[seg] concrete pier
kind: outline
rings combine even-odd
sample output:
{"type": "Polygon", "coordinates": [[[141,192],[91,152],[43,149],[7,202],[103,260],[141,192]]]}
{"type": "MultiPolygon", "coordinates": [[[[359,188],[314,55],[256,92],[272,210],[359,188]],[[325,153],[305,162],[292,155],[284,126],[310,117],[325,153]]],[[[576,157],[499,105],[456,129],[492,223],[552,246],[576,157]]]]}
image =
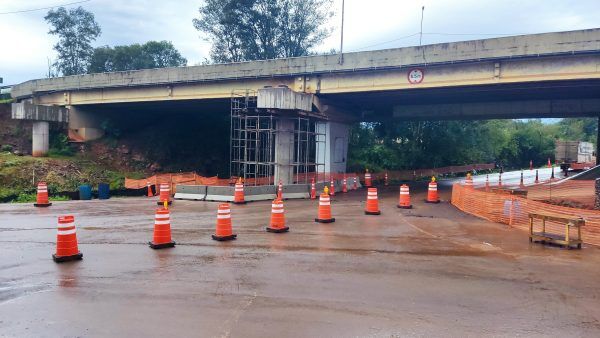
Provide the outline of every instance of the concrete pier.
{"type": "Polygon", "coordinates": [[[37,157],[42,157],[47,155],[49,148],[49,122],[45,121],[33,121],[32,130],[32,156],[37,157]]]}
{"type": "Polygon", "coordinates": [[[284,185],[293,184],[293,169],[292,164],[294,160],[294,120],[290,119],[283,118],[276,120],[276,128],[277,132],[275,138],[275,168],[274,173],[275,185],[281,180],[284,185]]]}
{"type": "Polygon", "coordinates": [[[329,121],[317,124],[317,132],[323,134],[324,140],[318,140],[321,142],[317,142],[317,159],[320,160],[324,159],[324,165],[318,167],[317,172],[338,173],[343,173],[346,171],[347,161],[347,156],[349,136],[349,125],[342,123],[329,121]]]}

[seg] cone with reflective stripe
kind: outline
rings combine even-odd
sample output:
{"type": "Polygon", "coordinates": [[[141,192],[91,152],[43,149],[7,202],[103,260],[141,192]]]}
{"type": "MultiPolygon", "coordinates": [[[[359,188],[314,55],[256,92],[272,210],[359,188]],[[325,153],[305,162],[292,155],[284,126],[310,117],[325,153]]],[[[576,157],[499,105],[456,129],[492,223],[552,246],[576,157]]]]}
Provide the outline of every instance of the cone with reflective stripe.
{"type": "Polygon", "coordinates": [[[311,185],[310,198],[312,199],[316,199],[316,187],[314,177],[311,181],[311,185]]]}
{"type": "Polygon", "coordinates": [[[358,177],[355,176],[353,179],[353,190],[357,190],[358,188],[358,177]]]}
{"type": "Polygon", "coordinates": [[[324,192],[320,195],[318,213],[318,218],[315,218],[315,222],[324,223],[330,223],[335,222],[335,218],[332,217],[331,212],[331,199],[328,192],[328,188],[325,186],[324,192]]]}
{"type": "Polygon", "coordinates": [[[426,202],[429,203],[439,203],[440,201],[438,195],[437,187],[437,183],[435,177],[432,177],[431,181],[428,186],[428,192],[426,202]]]}
{"type": "Polygon", "coordinates": [[[244,186],[242,182],[241,178],[239,178],[235,185],[234,190],[234,199],[233,203],[236,204],[244,204],[246,203],[245,199],[244,190],[244,186]]]}
{"type": "Polygon", "coordinates": [[[153,249],[158,249],[169,248],[174,247],[176,243],[171,239],[170,212],[167,208],[157,208],[156,211],[155,216],[153,240],[147,244],[153,249]]]}
{"type": "Polygon", "coordinates": [[[330,180],[330,196],[335,196],[335,185],[334,180],[332,177],[330,180]]]}
{"type": "Polygon", "coordinates": [[[384,185],[387,186],[389,185],[388,177],[388,173],[386,172],[385,171],[384,180],[384,185]]]}
{"type": "Polygon", "coordinates": [[[347,193],[348,192],[347,185],[347,180],[345,176],[343,177],[342,186],[342,191],[343,193],[347,193]]]}
{"type": "Polygon", "coordinates": [[[153,197],[154,195],[152,191],[152,188],[149,182],[147,182],[147,197],[153,197]]]}
{"type": "Polygon", "coordinates": [[[365,178],[365,185],[367,188],[372,186],[372,182],[371,173],[370,174],[367,168],[364,176],[365,178]]]}
{"type": "Polygon", "coordinates": [[[412,207],[410,200],[410,195],[409,186],[405,184],[404,184],[400,186],[399,201],[398,205],[396,206],[399,208],[407,209],[411,209],[412,207]]]}
{"type": "Polygon", "coordinates": [[[56,253],[52,255],[54,261],[58,263],[75,260],[81,260],[83,256],[81,252],[79,252],[76,232],[76,228],[73,215],[67,215],[58,217],[58,225],[56,253]]]}
{"type": "Polygon", "coordinates": [[[281,180],[280,180],[278,185],[277,198],[281,199],[282,201],[283,199],[283,185],[281,180]]]}
{"type": "Polygon", "coordinates": [[[166,200],[169,206],[170,205],[172,204],[170,186],[168,183],[162,183],[160,184],[159,185],[160,189],[159,196],[159,201],[157,201],[158,206],[159,205],[163,205],[166,200]]]}
{"type": "Polygon", "coordinates": [[[470,173],[467,173],[467,175],[464,183],[464,187],[468,190],[473,190],[473,182],[472,177],[470,173]]]}
{"type": "Polygon", "coordinates": [[[367,193],[367,197],[365,209],[365,214],[368,215],[380,215],[381,213],[379,209],[377,190],[377,188],[368,188],[367,193]]]}
{"type": "Polygon", "coordinates": [[[266,229],[268,232],[279,233],[287,232],[290,228],[285,226],[285,219],[283,201],[279,199],[277,199],[272,202],[272,208],[270,224],[266,229]]]}
{"type": "Polygon", "coordinates": [[[37,186],[37,192],[36,203],[34,203],[35,208],[36,207],[47,207],[52,205],[53,204],[49,202],[48,193],[48,188],[46,183],[44,182],[39,182],[37,186]]]}
{"type": "Polygon", "coordinates": [[[217,222],[216,225],[216,230],[214,235],[212,235],[212,239],[219,241],[225,241],[232,240],[236,239],[237,235],[232,233],[232,227],[230,205],[227,203],[223,203],[218,206],[217,222]]]}

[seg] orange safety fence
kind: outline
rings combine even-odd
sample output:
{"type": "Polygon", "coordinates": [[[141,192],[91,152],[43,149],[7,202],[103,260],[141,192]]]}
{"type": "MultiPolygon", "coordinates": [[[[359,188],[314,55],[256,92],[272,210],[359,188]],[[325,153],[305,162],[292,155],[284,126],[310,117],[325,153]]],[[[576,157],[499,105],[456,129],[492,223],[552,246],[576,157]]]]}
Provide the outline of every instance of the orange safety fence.
{"type": "MultiPolygon", "coordinates": [[[[516,195],[492,192],[487,192],[483,190],[465,188],[462,184],[457,183],[453,184],[451,203],[464,212],[495,222],[509,225],[509,226],[525,230],[529,229],[528,213],[547,213],[569,217],[580,217],[585,220],[585,224],[582,228],[582,236],[585,243],[596,245],[600,245],[600,211],[575,208],[550,204],[516,195]]],[[[564,234],[565,225],[554,222],[547,221],[546,226],[547,231],[559,234],[564,234]]]]}

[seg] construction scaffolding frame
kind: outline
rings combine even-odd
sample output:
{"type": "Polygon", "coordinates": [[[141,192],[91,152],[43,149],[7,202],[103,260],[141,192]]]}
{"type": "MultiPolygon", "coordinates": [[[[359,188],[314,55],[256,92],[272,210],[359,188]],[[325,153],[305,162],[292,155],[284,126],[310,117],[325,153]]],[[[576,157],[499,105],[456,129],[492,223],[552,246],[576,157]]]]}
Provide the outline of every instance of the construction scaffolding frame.
{"type": "Polygon", "coordinates": [[[275,143],[277,135],[277,121],[283,119],[290,119],[294,121],[294,146],[291,164],[295,183],[309,183],[313,177],[324,177],[325,147],[325,133],[319,133],[318,120],[312,117],[306,116],[298,112],[279,114],[276,110],[268,109],[258,109],[256,91],[233,91],[231,101],[230,169],[230,177],[241,177],[247,185],[274,185],[275,161],[275,143]]]}

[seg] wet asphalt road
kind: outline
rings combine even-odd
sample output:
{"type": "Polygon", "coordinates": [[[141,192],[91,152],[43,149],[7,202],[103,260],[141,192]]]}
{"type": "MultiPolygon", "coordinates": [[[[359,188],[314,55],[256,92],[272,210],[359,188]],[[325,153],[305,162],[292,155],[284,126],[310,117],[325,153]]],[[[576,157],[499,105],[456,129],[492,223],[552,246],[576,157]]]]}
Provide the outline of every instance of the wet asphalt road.
{"type": "Polygon", "coordinates": [[[316,202],[307,200],[285,201],[285,205],[290,234],[264,233],[271,206],[267,201],[232,207],[234,231],[238,233],[238,241],[222,243],[209,239],[214,230],[217,202],[175,201],[170,218],[177,247],[156,252],[146,246],[152,235],[155,201],[142,198],[60,202],[47,209],[36,209],[28,205],[0,205],[0,336],[15,337],[128,336],[276,337],[503,336],[600,336],[600,250],[586,245],[581,251],[530,244],[525,232],[463,214],[447,203],[449,191],[442,192],[443,203],[436,205],[424,204],[424,186],[412,187],[414,210],[396,209],[398,186],[380,189],[382,216],[364,216],[365,189],[334,197],[333,207],[335,224],[315,224],[316,202]],[[57,265],[50,259],[55,247],[56,215],[75,214],[80,248],[84,255],[83,261],[57,265]]]}

